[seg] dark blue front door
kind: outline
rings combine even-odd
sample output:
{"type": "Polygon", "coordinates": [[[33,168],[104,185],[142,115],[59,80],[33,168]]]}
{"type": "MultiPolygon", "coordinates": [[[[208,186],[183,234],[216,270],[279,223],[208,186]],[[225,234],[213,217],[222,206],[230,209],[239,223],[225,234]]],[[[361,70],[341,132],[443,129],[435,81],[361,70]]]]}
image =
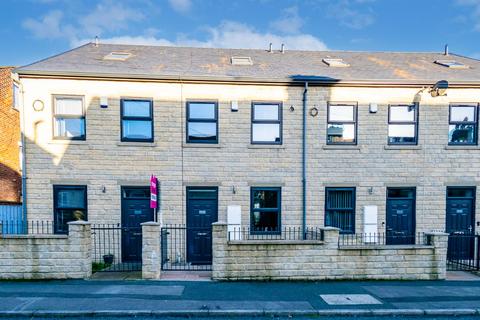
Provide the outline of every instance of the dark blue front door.
{"type": "Polygon", "coordinates": [[[387,188],[386,221],[386,244],[415,244],[415,188],[387,188]]]}
{"type": "Polygon", "coordinates": [[[447,255],[449,260],[468,259],[473,258],[474,252],[474,239],[473,235],[475,231],[474,216],[475,195],[476,191],[475,187],[448,187],[447,190],[446,213],[446,232],[450,234],[448,246],[448,251],[447,255]]]}
{"type": "Polygon", "coordinates": [[[146,222],[153,221],[154,217],[153,209],[150,208],[150,191],[149,187],[122,187],[122,261],[141,261],[142,243],[142,234],[141,223],[146,222]]]}
{"type": "Polygon", "coordinates": [[[212,223],[217,221],[218,213],[218,188],[214,187],[187,187],[187,261],[192,264],[211,264],[212,260],[212,223]]]}

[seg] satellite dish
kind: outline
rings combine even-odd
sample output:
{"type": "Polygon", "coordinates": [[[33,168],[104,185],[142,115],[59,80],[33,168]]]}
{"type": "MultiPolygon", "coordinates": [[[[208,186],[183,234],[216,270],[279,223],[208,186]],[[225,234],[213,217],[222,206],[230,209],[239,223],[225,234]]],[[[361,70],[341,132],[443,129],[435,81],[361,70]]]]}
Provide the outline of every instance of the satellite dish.
{"type": "Polygon", "coordinates": [[[430,91],[431,96],[434,97],[442,96],[446,96],[446,90],[447,90],[449,86],[448,81],[444,80],[441,80],[436,83],[435,84],[430,91]]]}

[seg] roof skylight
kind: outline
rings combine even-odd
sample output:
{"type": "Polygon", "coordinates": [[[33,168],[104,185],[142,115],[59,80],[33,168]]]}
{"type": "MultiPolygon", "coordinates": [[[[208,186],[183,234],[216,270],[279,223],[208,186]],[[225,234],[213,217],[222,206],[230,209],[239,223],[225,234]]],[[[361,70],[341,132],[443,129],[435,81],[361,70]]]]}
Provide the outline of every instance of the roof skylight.
{"type": "Polygon", "coordinates": [[[330,67],[349,67],[350,65],[342,59],[340,58],[325,58],[321,60],[330,67]]]}
{"type": "Polygon", "coordinates": [[[251,57],[245,56],[232,56],[231,59],[231,64],[234,65],[253,65],[253,63],[251,57]]]}
{"type": "Polygon", "coordinates": [[[131,53],[125,52],[112,52],[108,54],[102,59],[106,60],[123,61],[124,61],[131,57],[132,55],[131,53]]]}
{"type": "Polygon", "coordinates": [[[446,67],[454,69],[464,69],[469,68],[469,66],[457,61],[453,60],[436,60],[435,63],[443,66],[446,67]]]}

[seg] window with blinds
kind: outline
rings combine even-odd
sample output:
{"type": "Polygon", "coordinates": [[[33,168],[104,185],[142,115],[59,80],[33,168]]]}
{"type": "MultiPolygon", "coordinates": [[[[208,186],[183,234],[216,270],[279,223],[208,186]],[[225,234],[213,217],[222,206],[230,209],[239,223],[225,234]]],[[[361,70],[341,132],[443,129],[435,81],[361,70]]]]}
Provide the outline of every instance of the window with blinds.
{"type": "Polygon", "coordinates": [[[340,233],[355,233],[355,188],[351,187],[345,188],[326,188],[325,215],[325,226],[330,226],[340,228],[340,233]]]}

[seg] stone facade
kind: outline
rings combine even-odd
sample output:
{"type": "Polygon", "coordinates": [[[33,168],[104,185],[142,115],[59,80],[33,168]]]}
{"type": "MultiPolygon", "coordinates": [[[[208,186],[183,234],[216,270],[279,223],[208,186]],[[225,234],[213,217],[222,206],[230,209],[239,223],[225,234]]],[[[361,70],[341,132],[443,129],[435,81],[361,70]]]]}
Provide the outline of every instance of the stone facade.
{"type": "Polygon", "coordinates": [[[17,203],[21,202],[21,186],[20,163],[19,154],[20,128],[20,121],[19,112],[13,109],[13,81],[11,75],[12,67],[0,67],[0,203],[17,203]]]}
{"type": "Polygon", "coordinates": [[[339,229],[328,227],[324,229],[324,241],[303,240],[297,241],[275,240],[257,240],[229,241],[227,237],[227,225],[223,223],[215,223],[213,227],[213,269],[212,278],[216,280],[342,280],[350,279],[401,280],[430,280],[445,279],[446,269],[447,233],[433,233],[429,235],[430,239],[429,245],[396,245],[341,249],[338,245],[339,229]]]}
{"type": "Polygon", "coordinates": [[[90,277],[92,272],[91,255],[91,232],[89,222],[78,221],[69,223],[69,235],[53,235],[49,234],[41,235],[0,235],[0,279],[82,279],[90,277]]]}
{"type": "MultiPolygon", "coordinates": [[[[88,219],[95,223],[120,223],[121,186],[148,185],[150,175],[156,175],[160,183],[160,209],[164,223],[185,223],[186,186],[219,186],[219,220],[226,220],[227,205],[240,205],[242,209],[242,224],[248,227],[250,219],[250,186],[282,186],[281,222],[283,226],[300,226],[302,219],[302,103],[303,87],[274,85],[190,83],[31,78],[20,77],[24,92],[27,169],[28,219],[53,219],[53,184],[79,184],[88,186],[88,219]],[[54,94],[83,95],[86,103],[86,141],[60,141],[52,139],[52,98],[54,94]],[[121,97],[141,97],[154,99],[154,143],[120,143],[120,101],[121,97]],[[194,99],[219,101],[219,145],[185,144],[185,101],[194,99]],[[250,143],[252,101],[277,101],[283,103],[283,143],[279,146],[258,146],[250,143]],[[38,99],[45,103],[44,111],[33,111],[32,102],[38,99]],[[108,97],[108,109],[99,108],[100,97],[108,97]],[[238,101],[239,112],[231,112],[230,107],[231,100],[238,101]]],[[[319,109],[318,116],[307,115],[307,226],[324,226],[325,186],[356,186],[356,232],[362,232],[362,210],[365,205],[378,205],[378,231],[384,233],[386,188],[390,186],[416,187],[416,231],[445,230],[446,186],[477,186],[480,182],[480,151],[478,147],[448,147],[448,119],[450,102],[479,102],[480,89],[449,88],[447,96],[432,98],[427,92],[419,93],[422,87],[332,87],[310,86],[308,93],[308,109],[315,107],[319,109]],[[329,101],[353,101],[358,103],[358,146],[326,146],[327,105],[329,101]],[[419,100],[419,146],[387,146],[387,129],[388,105],[392,103],[411,103],[419,100]],[[378,113],[369,113],[369,103],[378,103],[378,113]]],[[[476,221],[480,221],[480,206],[476,202],[476,221]]]]}

